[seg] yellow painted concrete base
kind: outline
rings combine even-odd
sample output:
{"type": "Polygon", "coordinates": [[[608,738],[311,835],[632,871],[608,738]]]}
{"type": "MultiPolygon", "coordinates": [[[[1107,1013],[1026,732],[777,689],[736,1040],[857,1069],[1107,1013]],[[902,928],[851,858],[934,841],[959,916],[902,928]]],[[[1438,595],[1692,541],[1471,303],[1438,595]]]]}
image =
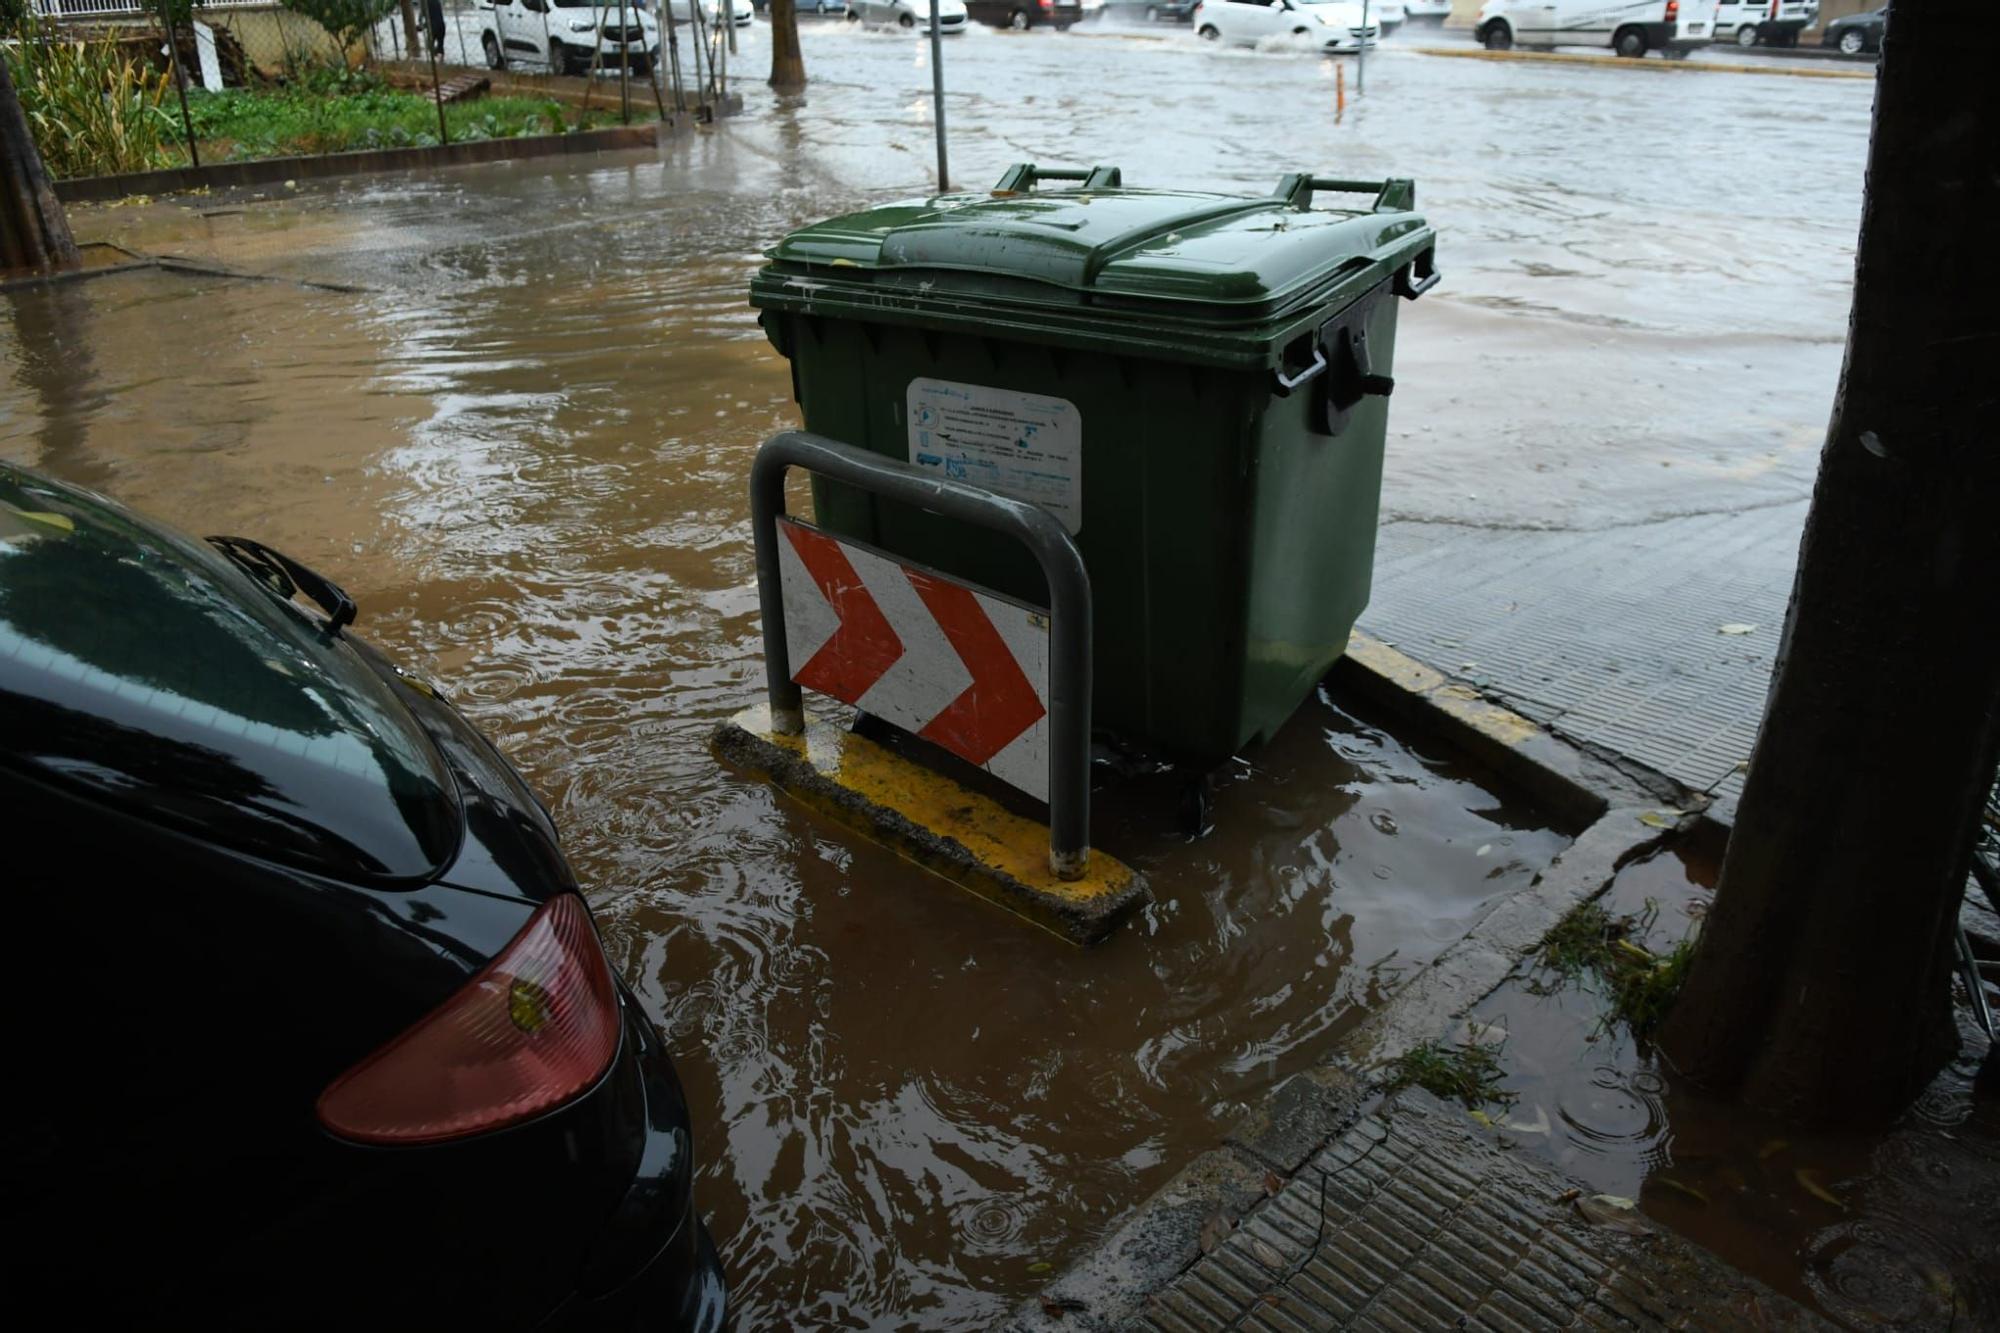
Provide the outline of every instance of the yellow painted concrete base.
{"type": "Polygon", "coordinates": [[[711,746],[724,762],[773,783],[820,814],[860,832],[924,868],[1075,943],[1088,944],[1100,939],[1147,896],[1143,878],[1117,859],[1094,849],[1083,879],[1059,880],[1048,868],[1049,831],[1045,825],[1009,812],[991,799],[851,731],[809,715],[804,735],[781,735],[771,728],[768,708],[760,706],[739,715],[716,732],[711,746]]]}

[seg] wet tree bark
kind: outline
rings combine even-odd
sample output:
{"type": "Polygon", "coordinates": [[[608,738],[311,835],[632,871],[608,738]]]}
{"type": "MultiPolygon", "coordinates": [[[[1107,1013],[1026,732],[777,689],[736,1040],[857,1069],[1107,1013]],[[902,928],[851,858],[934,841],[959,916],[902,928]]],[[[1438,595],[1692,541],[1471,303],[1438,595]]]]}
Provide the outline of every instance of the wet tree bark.
{"type": "Polygon", "coordinates": [[[1966,877],[1974,817],[2000,741],[2000,301],[2000,252],[1992,220],[2000,214],[2000,81],[1981,71],[1982,47],[1963,38],[1984,11],[1967,0],[1897,4],[1881,62],[1846,359],[1811,507],[1769,701],[1705,937],[1660,1044],[1685,1075],[1752,1105],[1814,1123],[1880,1124],[1903,1108],[1957,1046],[1950,1008],[1951,934],[1966,877]]]}
{"type": "Polygon", "coordinates": [[[795,92],[803,90],[807,83],[798,31],[795,0],[770,0],[769,8],[772,36],[772,63],[769,85],[779,92],[795,92]]]}
{"type": "Polygon", "coordinates": [[[79,267],[81,261],[70,232],[63,207],[55,195],[22,109],[6,60],[0,58],[0,271],[25,268],[64,269],[79,267]]]}
{"type": "Polygon", "coordinates": [[[413,0],[398,0],[401,22],[405,45],[402,58],[412,60],[418,57],[419,50],[416,19],[413,0]]]}

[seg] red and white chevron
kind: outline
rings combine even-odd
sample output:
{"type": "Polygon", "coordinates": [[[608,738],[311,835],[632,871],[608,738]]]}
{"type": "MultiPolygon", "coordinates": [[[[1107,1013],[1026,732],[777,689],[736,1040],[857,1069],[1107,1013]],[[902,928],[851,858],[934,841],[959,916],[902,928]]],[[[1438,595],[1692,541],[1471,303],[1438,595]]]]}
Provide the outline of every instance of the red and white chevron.
{"type": "Polygon", "coordinates": [[[842,700],[942,747],[1038,799],[1048,799],[1048,619],[1044,613],[923,569],[789,518],[778,520],[782,600],[793,679],[802,686],[842,700]]]}

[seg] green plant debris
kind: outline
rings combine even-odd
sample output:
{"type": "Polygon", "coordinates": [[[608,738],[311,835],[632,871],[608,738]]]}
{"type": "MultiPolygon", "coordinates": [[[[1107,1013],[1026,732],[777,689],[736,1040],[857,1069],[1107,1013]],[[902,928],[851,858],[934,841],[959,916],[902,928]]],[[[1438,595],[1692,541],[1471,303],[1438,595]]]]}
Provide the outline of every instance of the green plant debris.
{"type": "Polygon", "coordinates": [[[1531,983],[1530,989],[1540,994],[1553,993],[1560,985],[1595,976],[1611,1006],[1605,1021],[1622,1020],[1637,1038],[1646,1038],[1660,1026],[1682,985],[1696,948],[1696,937],[1685,938],[1661,955],[1638,944],[1657,920],[1657,904],[1649,902],[1644,913],[1614,916],[1598,903],[1586,903],[1565,916],[1543,941],[1540,958],[1543,966],[1559,975],[1558,984],[1531,983]]]}
{"type": "Polygon", "coordinates": [[[1439,1043],[1424,1043],[1399,1056],[1390,1066],[1385,1090],[1392,1092],[1408,1086],[1417,1086],[1439,1097],[1458,1101],[1488,1124],[1493,1123],[1480,1108],[1490,1104],[1509,1105],[1516,1099],[1516,1094],[1498,1086],[1504,1072],[1494,1047],[1481,1044],[1446,1045],[1439,1043]]]}

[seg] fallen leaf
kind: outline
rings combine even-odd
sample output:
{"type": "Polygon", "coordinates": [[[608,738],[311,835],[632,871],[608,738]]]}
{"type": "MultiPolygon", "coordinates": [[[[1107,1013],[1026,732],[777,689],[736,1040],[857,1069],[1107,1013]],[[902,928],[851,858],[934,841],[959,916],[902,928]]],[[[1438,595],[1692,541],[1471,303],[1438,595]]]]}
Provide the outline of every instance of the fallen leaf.
{"type": "Polygon", "coordinates": [[[1647,811],[1638,816],[1640,822],[1650,827],[1657,828],[1669,828],[1675,826],[1676,818],[1670,813],[1655,811],[1647,811]]]}
{"type": "Polygon", "coordinates": [[[1469,1112],[1470,1117],[1483,1126],[1490,1129],[1494,1126],[1494,1121],[1484,1110],[1474,1109],[1469,1112]]]}
{"type": "Polygon", "coordinates": [[[1039,1261],[1028,1265],[1027,1271],[1032,1274],[1044,1273],[1052,1271],[1054,1266],[1050,1261],[1039,1261]]]}
{"type": "Polygon", "coordinates": [[[1252,1252],[1259,1262],[1269,1269],[1276,1270],[1284,1267],[1285,1262],[1282,1256],[1272,1245],[1260,1239],[1253,1239],[1251,1243],[1252,1252]]]}
{"type": "Polygon", "coordinates": [[[1796,1179],[1803,1188],[1816,1197],[1837,1208],[1844,1208],[1842,1201],[1817,1179],[1817,1171],[1811,1168],[1799,1167],[1794,1173],[1796,1179]]]}
{"type": "Polygon", "coordinates": [[[1582,1191],[1578,1188],[1570,1188],[1559,1194],[1554,1202],[1561,1203],[1572,1203],[1581,1197],[1582,1191]]]}
{"type": "Polygon", "coordinates": [[[1227,1215],[1220,1213],[1211,1215],[1205,1222],[1200,1232],[1199,1243],[1201,1251],[1205,1254],[1213,1252],[1227,1237],[1233,1228],[1233,1222],[1227,1215]]]}
{"type": "Polygon", "coordinates": [[[1284,1181],[1275,1172],[1267,1171],[1264,1175],[1262,1183],[1264,1192],[1267,1196],[1273,1196],[1281,1190],[1284,1181]]]}
{"type": "Polygon", "coordinates": [[[1545,1108],[1537,1104],[1533,1122],[1526,1122],[1510,1119],[1501,1122],[1503,1128],[1521,1133],[1532,1134],[1549,1134],[1551,1126],[1545,1108]]]}
{"type": "Polygon", "coordinates": [[[1483,844],[1475,852],[1475,857],[1485,857],[1492,851],[1492,844],[1483,844]]]}
{"type": "Polygon", "coordinates": [[[1710,1201],[1708,1196],[1699,1189],[1667,1176],[1653,1176],[1653,1182],[1693,1198],[1706,1206],[1710,1201]]]}
{"type": "Polygon", "coordinates": [[[1054,1297],[1044,1294],[1039,1298],[1041,1307],[1045,1313],[1052,1318],[1060,1320],[1067,1313],[1084,1311],[1088,1308],[1085,1302],[1074,1298],[1054,1297]]]}
{"type": "Polygon", "coordinates": [[[1650,1234],[1653,1228],[1638,1212],[1632,1200],[1618,1196],[1601,1194],[1578,1198],[1574,1205],[1585,1220],[1630,1235],[1650,1234]]]}
{"type": "Polygon", "coordinates": [[[1750,634],[1759,627],[1753,623],[1727,623],[1718,627],[1718,633],[1725,635],[1737,636],[1750,634]]]}

